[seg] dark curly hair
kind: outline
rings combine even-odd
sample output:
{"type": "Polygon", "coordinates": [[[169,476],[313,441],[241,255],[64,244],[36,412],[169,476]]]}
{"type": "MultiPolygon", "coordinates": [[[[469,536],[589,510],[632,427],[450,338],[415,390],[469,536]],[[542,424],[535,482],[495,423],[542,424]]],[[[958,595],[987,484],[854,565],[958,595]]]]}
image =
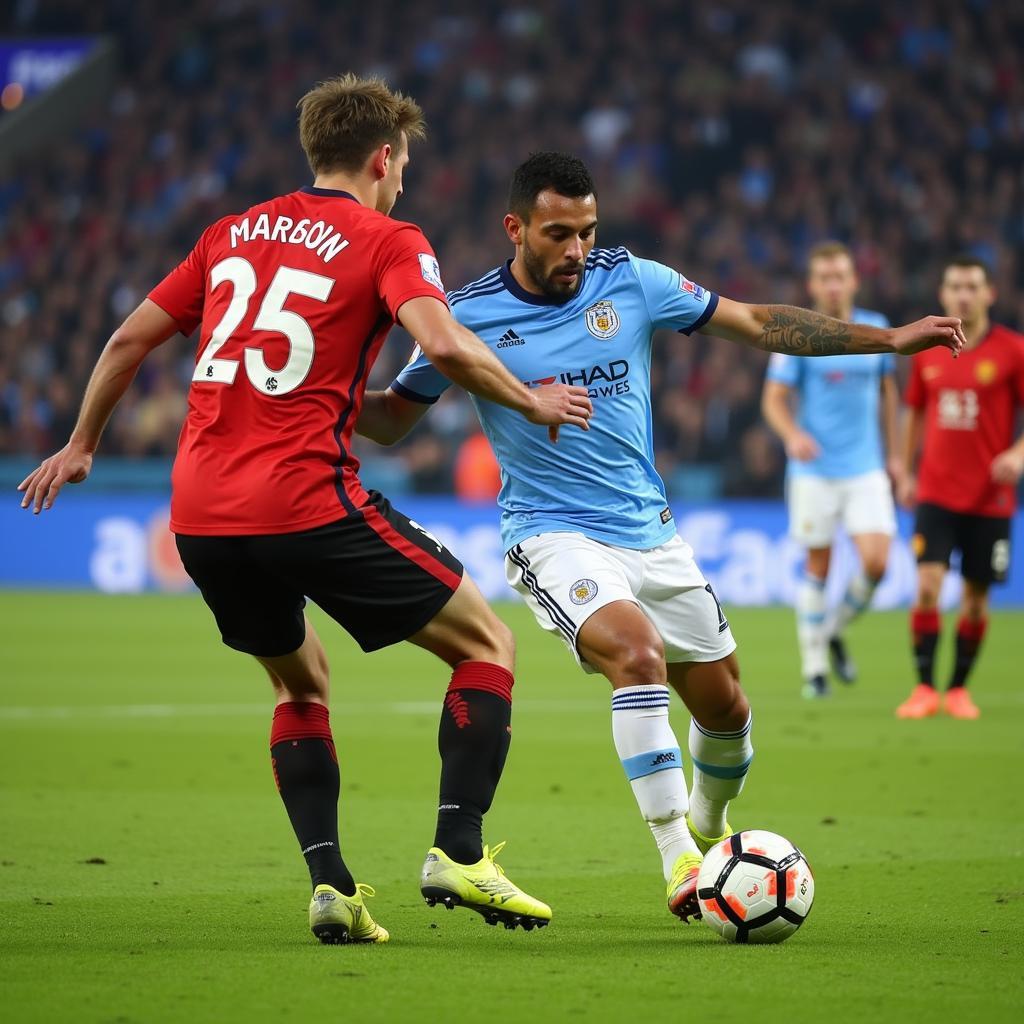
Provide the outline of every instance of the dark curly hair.
{"type": "Polygon", "coordinates": [[[554,152],[532,153],[514,172],[508,196],[508,209],[524,220],[528,221],[539,193],[548,189],[568,198],[580,198],[596,193],[592,177],[583,162],[573,155],[554,152]]]}

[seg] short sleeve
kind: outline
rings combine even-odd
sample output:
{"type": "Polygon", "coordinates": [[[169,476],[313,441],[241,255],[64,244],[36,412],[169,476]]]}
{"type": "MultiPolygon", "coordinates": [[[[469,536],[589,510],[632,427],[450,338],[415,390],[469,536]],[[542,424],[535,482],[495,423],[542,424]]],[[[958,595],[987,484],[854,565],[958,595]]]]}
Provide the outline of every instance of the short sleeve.
{"type": "Polygon", "coordinates": [[[662,264],[630,255],[631,262],[641,284],[651,321],[655,326],[671,328],[688,335],[702,326],[711,318],[718,303],[718,295],[688,279],[680,273],[662,264]]]}
{"type": "Polygon", "coordinates": [[[767,372],[767,380],[779,383],[796,389],[800,383],[802,367],[802,358],[782,353],[773,353],[769,360],[767,372]]]}
{"type": "Polygon", "coordinates": [[[907,406],[918,409],[924,408],[926,401],[926,393],[922,374],[921,358],[915,355],[911,360],[910,372],[906,389],[904,395],[904,401],[907,406]]]}
{"type": "Polygon", "coordinates": [[[452,383],[438,371],[424,354],[420,346],[416,345],[410,360],[391,385],[391,389],[401,397],[411,401],[427,404],[434,404],[452,383]]]}
{"type": "Polygon", "coordinates": [[[176,323],[181,333],[187,337],[191,335],[202,319],[206,288],[206,255],[208,239],[215,225],[206,230],[186,259],[173,270],[149,293],[148,298],[168,314],[176,323]]]}
{"type": "Polygon", "coordinates": [[[428,240],[415,225],[403,223],[383,237],[376,253],[376,281],[379,295],[393,318],[397,320],[398,311],[405,302],[417,297],[428,296],[447,302],[437,259],[428,240]]]}
{"type": "Polygon", "coordinates": [[[888,376],[894,376],[897,372],[897,367],[896,356],[890,353],[887,353],[882,356],[880,372],[883,377],[888,376]]]}

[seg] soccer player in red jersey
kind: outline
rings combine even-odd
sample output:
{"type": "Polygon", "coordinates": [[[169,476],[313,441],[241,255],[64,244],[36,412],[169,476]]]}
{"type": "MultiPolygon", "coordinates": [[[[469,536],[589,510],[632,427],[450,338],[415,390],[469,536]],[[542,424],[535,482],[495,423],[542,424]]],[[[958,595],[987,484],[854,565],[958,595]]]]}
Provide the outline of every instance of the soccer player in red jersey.
{"type": "Polygon", "coordinates": [[[900,489],[903,504],[918,501],[913,545],[918,562],[917,600],[910,616],[918,683],[910,697],[895,712],[902,718],[921,718],[936,714],[941,708],[954,717],[972,719],[980,715],[965,686],[986,631],[989,586],[1006,580],[1010,557],[1010,527],[1016,504],[1015,487],[1024,472],[1024,436],[1014,439],[1016,415],[1024,406],[1024,336],[989,321],[989,311],[995,297],[987,266],[971,256],[951,260],[944,272],[939,297],[946,314],[961,317],[967,342],[958,361],[937,359],[931,350],[914,356],[905,399],[909,412],[904,442],[905,470],[911,470],[923,435],[923,446],[916,481],[908,473],[900,489]],[[953,672],[943,700],[934,686],[934,659],[940,628],[938,601],[952,549],[960,550],[963,590],[953,672]]]}
{"type": "Polygon", "coordinates": [[[387,932],[373,921],[338,846],[339,769],[328,716],[328,665],[322,645],[303,612],[306,596],[318,604],[369,652],[406,639],[438,656],[454,669],[438,729],[442,765],[437,830],[427,863],[443,854],[450,870],[427,902],[470,906],[490,922],[531,927],[548,923],[551,909],[510,883],[482,843],[482,815],[489,810],[510,743],[513,638],[449,551],[376,492],[363,490],[349,443],[370,369],[393,323],[402,323],[446,377],[556,433],[560,424],[586,428],[592,405],[582,387],[527,388],[449,312],[435,254],[419,228],[387,216],[401,193],[409,140],[423,137],[420,107],[378,80],[348,75],[319,84],[300,101],[300,137],[316,183],[220,220],[205,231],[190,255],[159,284],[111,337],[93,372],[71,441],[22,482],[22,508],[49,509],[64,484],[86,479],[103,428],[147,353],[175,334],[201,328],[188,408],[172,476],[171,526],[185,567],[210,606],[226,644],[261,661],[277,696],[271,735],[273,774],[311,875],[310,927],[322,942],[386,942],[387,932]]]}

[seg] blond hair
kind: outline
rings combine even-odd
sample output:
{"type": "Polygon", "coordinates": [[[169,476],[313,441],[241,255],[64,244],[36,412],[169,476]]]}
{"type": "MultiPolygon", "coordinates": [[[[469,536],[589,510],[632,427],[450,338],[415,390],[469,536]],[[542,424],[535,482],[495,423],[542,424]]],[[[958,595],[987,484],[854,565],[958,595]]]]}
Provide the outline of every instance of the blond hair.
{"type": "Polygon", "coordinates": [[[408,140],[422,139],[427,131],[422,111],[414,100],[390,89],[381,78],[359,78],[351,72],[319,83],[299,100],[299,132],[301,144],[314,175],[338,171],[359,172],[371,154],[385,143],[397,150],[400,146],[403,132],[408,140]]]}
{"type": "Polygon", "coordinates": [[[827,240],[819,243],[812,247],[808,254],[807,265],[809,271],[815,261],[822,259],[828,259],[838,256],[845,256],[850,260],[851,264],[855,264],[853,254],[847,245],[837,240],[827,240]]]}

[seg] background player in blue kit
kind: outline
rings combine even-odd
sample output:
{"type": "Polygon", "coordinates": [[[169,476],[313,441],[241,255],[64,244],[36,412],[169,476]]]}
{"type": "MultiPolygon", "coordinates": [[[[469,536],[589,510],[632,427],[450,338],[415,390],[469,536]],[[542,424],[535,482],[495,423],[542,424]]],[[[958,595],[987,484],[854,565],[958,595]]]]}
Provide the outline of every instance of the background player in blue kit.
{"type": "MultiPolygon", "coordinates": [[[[856,669],[846,650],[842,634],[851,621],[867,608],[886,568],[891,538],[897,529],[880,428],[883,418],[891,471],[896,472],[899,395],[895,377],[895,359],[890,355],[872,355],[853,360],[831,357],[810,361],[776,352],[771,358],[761,406],[766,420],[783,441],[788,456],[787,491],[791,535],[807,549],[805,573],[797,594],[796,613],[805,697],[813,698],[828,694],[826,677],[828,654],[838,678],[849,684],[856,679],[856,669]],[[827,613],[825,589],[836,529],[841,522],[860,556],[860,569],[850,580],[842,600],[827,613]],[[798,408],[795,415],[792,405],[795,396],[798,408]]],[[[828,242],[813,248],[809,256],[807,287],[815,310],[838,319],[885,328],[890,324],[882,314],[853,306],[858,283],[852,255],[842,243],[828,242]]]]}
{"type": "MultiPolygon", "coordinates": [[[[555,447],[543,432],[521,425],[496,404],[475,402],[482,425],[502,468],[501,523],[508,581],[521,593],[542,627],[561,637],[585,670],[603,673],[612,683],[612,726],[615,748],[661,853],[671,912],[684,919],[697,915],[696,879],[703,852],[731,831],[725,819],[728,802],[740,792],[752,758],[750,707],[740,685],[735,643],[722,608],[684,541],[677,536],[662,482],[654,467],[650,386],[651,342],[657,328],[671,328],[688,335],[698,330],[772,351],[811,355],[869,352],[913,352],[941,344],[957,352],[962,342],[959,319],[930,317],[894,331],[848,324],[796,307],[743,304],[721,297],[662,264],[637,258],[625,249],[594,249],[598,206],[591,176],[575,156],[544,152],[532,156],[514,172],[504,227],[516,250],[514,258],[448,297],[454,317],[479,335],[518,378],[535,388],[565,382],[586,384],[595,406],[588,433],[561,434],[555,447]],[[688,734],[694,786],[687,792],[679,745],[669,722],[669,685],[679,694],[694,717],[688,734]]],[[[388,390],[368,393],[356,430],[380,443],[393,443],[406,433],[450,384],[418,351],[388,390]]]]}

